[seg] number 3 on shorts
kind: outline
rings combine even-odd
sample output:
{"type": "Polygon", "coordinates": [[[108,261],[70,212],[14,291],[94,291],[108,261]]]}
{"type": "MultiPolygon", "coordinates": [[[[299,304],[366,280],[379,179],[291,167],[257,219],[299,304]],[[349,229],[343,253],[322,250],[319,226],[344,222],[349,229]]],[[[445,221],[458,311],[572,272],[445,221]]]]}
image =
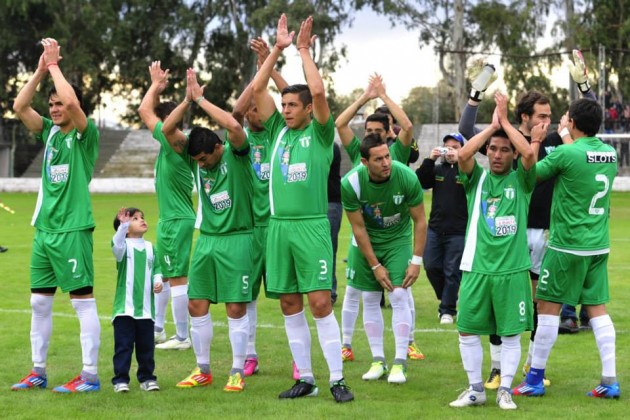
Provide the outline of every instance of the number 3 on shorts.
{"type": "Polygon", "coordinates": [[[319,260],[319,262],[321,266],[321,270],[320,275],[326,275],[328,271],[327,265],[327,261],[322,259],[323,260],[319,260]]]}

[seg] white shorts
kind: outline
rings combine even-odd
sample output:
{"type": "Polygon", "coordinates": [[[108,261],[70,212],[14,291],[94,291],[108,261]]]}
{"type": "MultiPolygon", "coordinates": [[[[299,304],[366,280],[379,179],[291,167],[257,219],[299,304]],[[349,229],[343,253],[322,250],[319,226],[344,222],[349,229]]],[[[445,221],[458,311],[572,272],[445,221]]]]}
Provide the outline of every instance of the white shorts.
{"type": "Polygon", "coordinates": [[[547,232],[543,229],[531,228],[527,228],[527,238],[530,257],[532,265],[530,271],[536,274],[540,274],[540,270],[542,262],[547,246],[547,232]]]}

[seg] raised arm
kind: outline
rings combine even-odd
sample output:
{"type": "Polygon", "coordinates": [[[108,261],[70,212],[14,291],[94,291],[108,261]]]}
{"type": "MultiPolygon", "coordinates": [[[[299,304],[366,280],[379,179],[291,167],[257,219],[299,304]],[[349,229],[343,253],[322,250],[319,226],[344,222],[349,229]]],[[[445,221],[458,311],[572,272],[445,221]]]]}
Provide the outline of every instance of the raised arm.
{"type": "Polygon", "coordinates": [[[196,73],[194,69],[190,68],[187,71],[187,86],[192,97],[202,110],[222,127],[228,131],[228,138],[231,145],[237,149],[241,149],[246,142],[246,134],[241,125],[229,112],[223,110],[204,98],[203,93],[203,88],[198,84],[196,73]]]}
{"type": "Polygon", "coordinates": [[[44,60],[51,76],[53,80],[57,95],[64,106],[74,127],[81,133],[83,133],[88,123],[87,118],[72,87],[65,78],[58,65],[60,58],[60,47],[55,39],[47,38],[42,41],[44,48],[44,60]]]}
{"type": "Polygon", "coordinates": [[[43,52],[39,59],[38,66],[34,74],[22,88],[19,92],[13,104],[13,109],[17,116],[23,123],[29,131],[36,133],[40,133],[43,128],[42,116],[34,110],[31,105],[33,98],[39,84],[47,76],[48,72],[44,58],[43,52]]]}
{"type": "Polygon", "coordinates": [[[339,115],[335,121],[335,125],[338,131],[342,143],[344,147],[348,146],[354,137],[354,133],[349,126],[349,123],[363,105],[369,101],[378,97],[373,81],[373,76],[371,76],[369,80],[368,86],[362,95],[339,115]]]}
{"type": "Polygon", "coordinates": [[[165,89],[168,84],[169,69],[163,70],[161,68],[160,61],[153,61],[149,67],[149,69],[151,80],[151,85],[143,98],[138,110],[140,117],[149,130],[153,132],[156,125],[160,120],[155,113],[155,108],[159,103],[159,99],[161,92],[165,89]]]}
{"type": "Polygon", "coordinates": [[[162,131],[167,140],[176,153],[181,154],[183,153],[186,146],[187,140],[186,135],[177,127],[183,119],[185,114],[188,110],[192,102],[192,95],[189,87],[187,85],[186,94],[183,101],[171,112],[164,122],[162,127],[162,131]]]}
{"type": "MultiPolygon", "coordinates": [[[[257,66],[259,70],[266,59],[270,54],[270,51],[267,43],[260,37],[257,38],[252,40],[250,44],[251,48],[255,51],[258,57],[257,62],[257,66]]],[[[276,86],[279,92],[283,92],[281,91],[289,85],[279,72],[274,67],[271,72],[271,78],[276,86]]]]}
{"type": "Polygon", "coordinates": [[[458,157],[458,165],[461,170],[468,175],[470,175],[474,168],[474,156],[492,135],[496,131],[501,128],[496,109],[493,115],[492,123],[474,136],[459,150],[458,157]]]}
{"type": "Polygon", "coordinates": [[[296,41],[298,51],[300,55],[307,84],[311,93],[313,102],[313,116],[322,125],[326,123],[330,117],[330,110],[326,98],[326,94],[324,84],[318,69],[311,55],[311,47],[316,39],[316,35],[311,35],[312,31],[313,18],[310,15],[306,20],[302,22],[296,41]]]}
{"type": "Polygon", "coordinates": [[[536,164],[538,153],[538,147],[546,136],[547,125],[541,124],[536,126],[538,129],[535,137],[532,129],[532,147],[526,140],[522,133],[512,126],[508,118],[507,103],[507,97],[498,92],[495,93],[496,111],[501,127],[506,133],[509,139],[521,156],[521,162],[524,169],[529,170],[532,166],[536,164]],[[532,150],[535,145],[536,153],[532,150]]]}
{"type": "Polygon", "coordinates": [[[410,120],[402,108],[387,95],[386,88],[381,76],[375,73],[374,80],[375,88],[379,98],[383,101],[390,111],[392,115],[397,122],[401,129],[398,136],[402,144],[406,147],[410,146],[413,135],[413,126],[410,120]]]}
{"type": "Polygon", "coordinates": [[[269,55],[255,76],[253,84],[254,93],[254,97],[258,112],[262,121],[269,119],[276,109],[275,104],[269,94],[267,87],[272,72],[275,67],[277,61],[283,50],[291,44],[294,36],[294,32],[289,33],[287,27],[287,19],[285,14],[282,14],[278,22],[276,40],[276,42],[269,55]]]}

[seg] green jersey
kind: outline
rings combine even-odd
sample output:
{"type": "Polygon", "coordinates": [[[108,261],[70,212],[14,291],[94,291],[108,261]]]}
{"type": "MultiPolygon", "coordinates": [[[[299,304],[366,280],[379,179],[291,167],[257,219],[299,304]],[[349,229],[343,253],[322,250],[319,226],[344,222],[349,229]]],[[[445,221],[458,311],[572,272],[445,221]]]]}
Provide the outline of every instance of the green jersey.
{"type": "Polygon", "coordinates": [[[614,179],[617,172],[617,154],[614,148],[593,137],[583,137],[570,144],[562,145],[536,165],[537,176],[541,181],[556,176],[552,202],[549,246],[561,251],[576,251],[583,255],[595,255],[609,252],[609,219],[610,197],[614,179]]]}
{"type": "MultiPolygon", "coordinates": [[[[392,160],[400,162],[404,164],[408,162],[411,150],[411,146],[406,147],[401,143],[399,138],[397,137],[395,141],[390,145],[389,149],[392,160]]],[[[350,158],[353,167],[357,166],[361,163],[360,146],[361,142],[357,136],[355,135],[348,146],[344,146],[344,147],[350,158]]]]}
{"type": "Polygon", "coordinates": [[[226,142],[221,159],[213,169],[200,168],[195,160],[187,154],[187,148],[181,156],[188,161],[191,169],[195,175],[199,199],[196,227],[200,229],[201,233],[208,235],[225,235],[252,231],[254,226],[253,207],[253,197],[254,193],[253,180],[254,175],[249,157],[249,144],[245,144],[246,149],[239,151],[226,142]]]}
{"type": "Polygon", "coordinates": [[[76,128],[64,134],[60,131],[60,127],[53,124],[51,120],[43,117],[43,130],[36,137],[45,143],[41,182],[35,210],[32,220],[32,225],[41,230],[52,233],[57,233],[89,229],[95,226],[88,186],[91,180],[98,153],[99,133],[93,121],[89,119],[85,130],[80,134],[76,128]]]}
{"type": "Polygon", "coordinates": [[[536,182],[536,168],[532,167],[528,172],[524,170],[519,159],[517,171],[511,170],[507,175],[496,175],[484,169],[476,162],[470,177],[460,170],[460,174],[467,197],[469,219],[466,231],[465,247],[462,258],[460,270],[484,274],[504,274],[527,270],[531,267],[526,228],[530,198],[536,182]]]}
{"type": "Polygon", "coordinates": [[[163,122],[159,121],[156,125],[153,131],[153,138],[159,142],[161,147],[157,158],[155,162],[154,173],[159,212],[159,221],[165,221],[179,219],[195,219],[192,201],[193,176],[189,166],[178,155],[169,144],[162,131],[163,122]]]}
{"type": "Polygon", "coordinates": [[[331,115],[324,126],[314,119],[303,130],[288,129],[283,117],[276,111],[264,124],[272,142],[272,149],[270,173],[270,208],[271,216],[276,218],[303,219],[327,216],[328,208],[327,181],[333,156],[334,122],[331,115]]]}
{"type": "Polygon", "coordinates": [[[118,275],[113,307],[112,319],[118,316],[128,316],[138,319],[154,319],[154,297],[153,290],[154,282],[162,279],[159,262],[159,258],[155,257],[152,244],[142,238],[125,238],[130,223],[125,223],[120,225],[112,241],[112,250],[115,256],[118,275]]]}
{"type": "Polygon", "coordinates": [[[265,130],[258,132],[254,132],[246,130],[248,141],[250,145],[250,157],[252,167],[256,176],[254,183],[254,220],[256,226],[267,226],[270,214],[269,201],[270,157],[271,153],[270,148],[270,140],[268,132],[265,130]]]}
{"type": "Polygon", "coordinates": [[[343,208],[351,212],[361,210],[369,238],[372,245],[383,245],[401,242],[408,242],[411,237],[411,221],[409,209],[423,203],[423,193],[415,173],[404,164],[393,161],[391,169],[391,175],[387,181],[380,183],[370,181],[367,167],[363,165],[358,166],[350,171],[341,182],[343,208]]]}

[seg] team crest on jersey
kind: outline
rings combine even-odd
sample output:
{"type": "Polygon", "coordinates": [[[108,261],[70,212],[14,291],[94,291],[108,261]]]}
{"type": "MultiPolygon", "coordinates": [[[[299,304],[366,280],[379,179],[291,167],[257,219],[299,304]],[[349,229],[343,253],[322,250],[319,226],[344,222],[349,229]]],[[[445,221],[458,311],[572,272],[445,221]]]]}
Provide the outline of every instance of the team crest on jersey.
{"type": "Polygon", "coordinates": [[[405,196],[402,194],[396,194],[394,195],[393,196],[393,200],[396,205],[399,205],[403,203],[404,199],[405,196]]]}
{"type": "Polygon", "coordinates": [[[556,150],[554,149],[557,147],[553,146],[545,146],[545,150],[547,155],[551,154],[551,153],[556,150]]]}
{"type": "Polygon", "coordinates": [[[512,187],[510,186],[504,189],[504,194],[506,198],[511,200],[514,199],[515,195],[515,189],[512,187]]]}
{"type": "Polygon", "coordinates": [[[308,148],[310,145],[311,136],[307,136],[300,138],[299,142],[303,149],[304,148],[308,148]]]}
{"type": "Polygon", "coordinates": [[[226,162],[222,162],[219,169],[221,174],[224,175],[226,175],[228,171],[228,166],[226,162]]]}
{"type": "Polygon", "coordinates": [[[68,149],[71,149],[72,139],[72,137],[66,137],[65,139],[66,145],[68,149]]]}

